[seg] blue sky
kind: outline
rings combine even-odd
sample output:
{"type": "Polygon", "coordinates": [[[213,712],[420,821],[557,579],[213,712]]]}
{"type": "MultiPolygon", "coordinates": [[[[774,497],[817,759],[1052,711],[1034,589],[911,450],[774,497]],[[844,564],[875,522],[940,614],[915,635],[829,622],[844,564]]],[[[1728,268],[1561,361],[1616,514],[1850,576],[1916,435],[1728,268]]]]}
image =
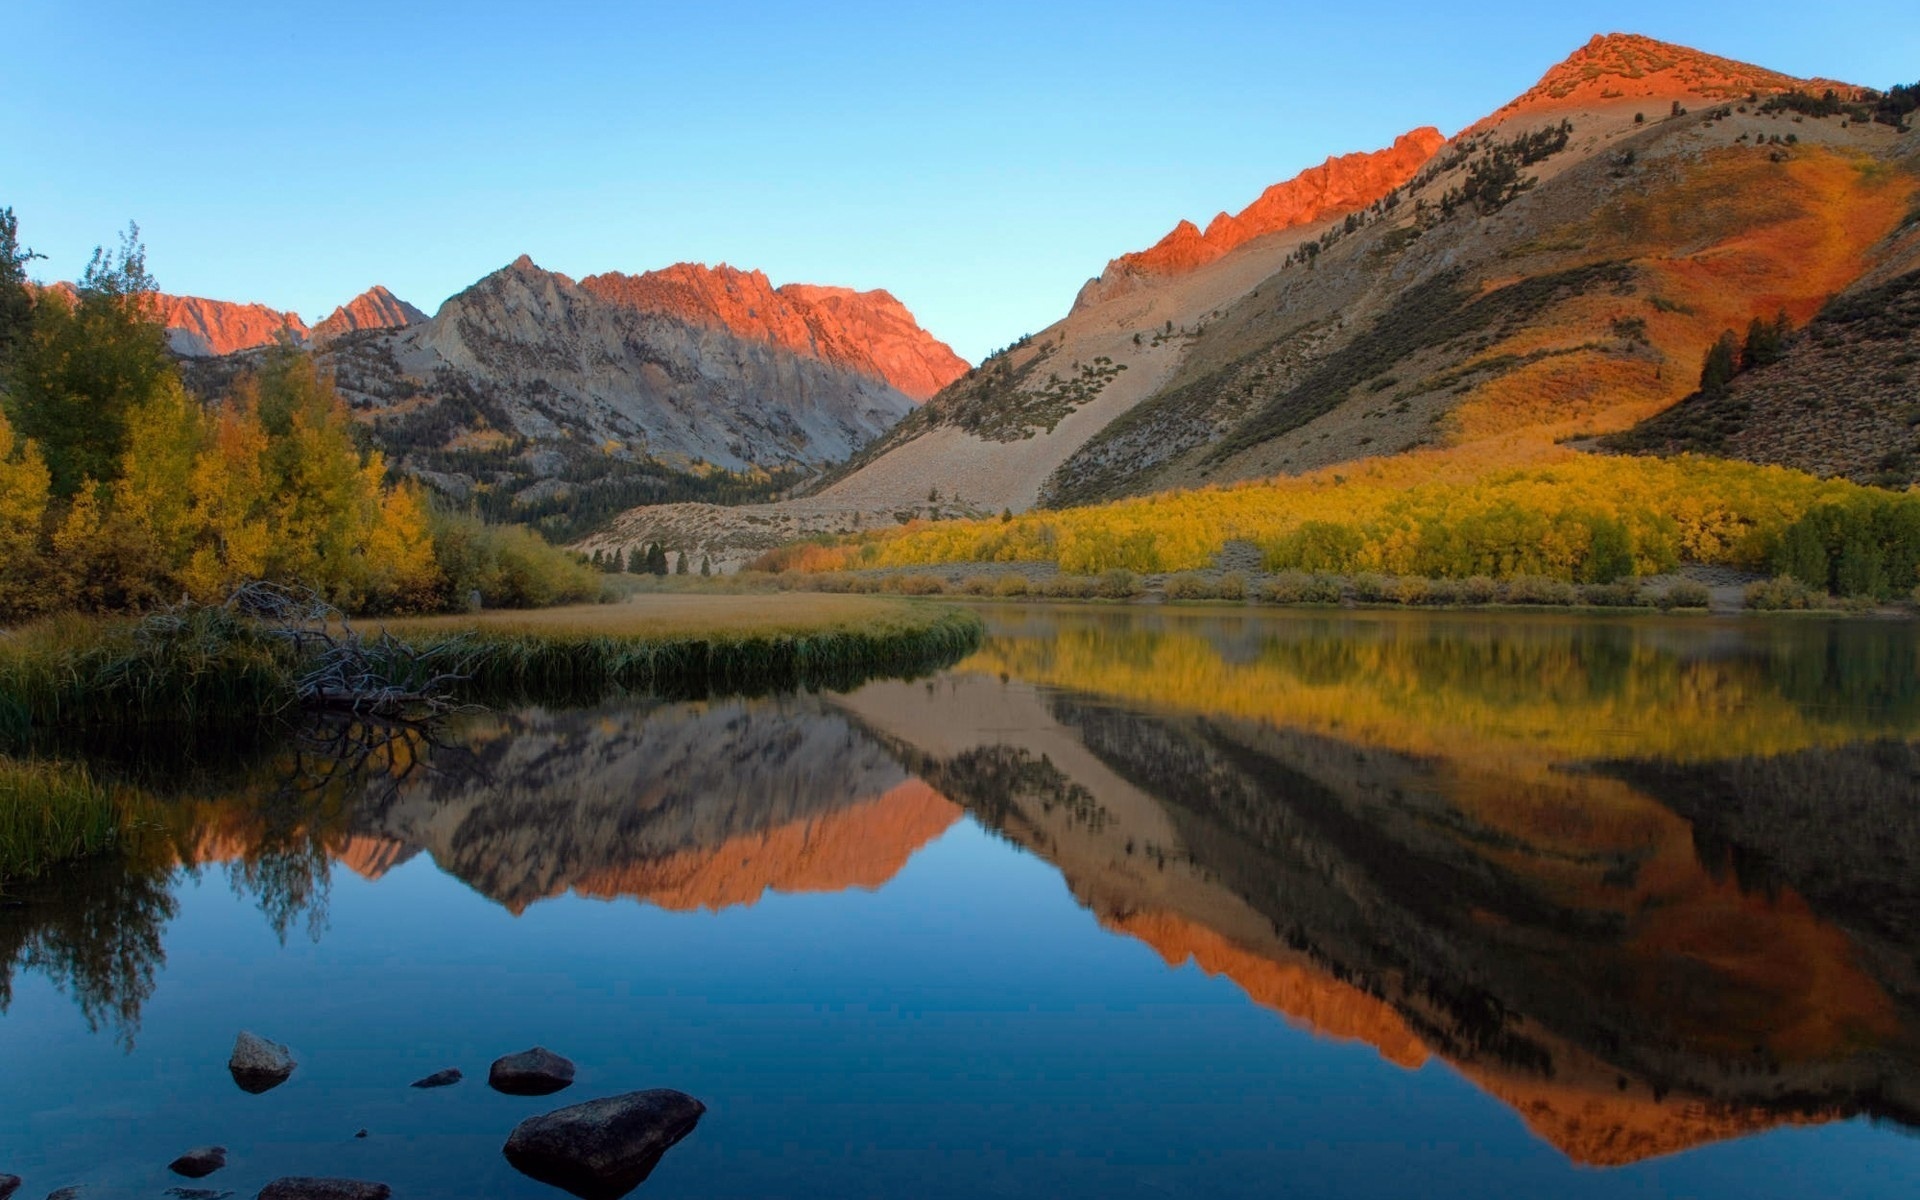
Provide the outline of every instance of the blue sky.
{"type": "Polygon", "coordinates": [[[1907,3],[1680,3],[1328,3],[786,4],[192,3],[6,0],[7,57],[0,71],[0,204],[15,207],[43,278],[70,277],[131,218],[141,223],[154,272],[169,291],[267,303],[314,319],[376,281],[427,309],[521,253],[571,275],[720,260],[789,280],[888,288],[969,359],[1053,321],[1110,256],[1149,244],[1181,217],[1204,220],[1330,154],[1377,147],[1422,123],[1453,132],[1512,97],[1594,32],[1632,30],[1787,71],[1883,86],[1920,77],[1920,26],[1907,3]]]}

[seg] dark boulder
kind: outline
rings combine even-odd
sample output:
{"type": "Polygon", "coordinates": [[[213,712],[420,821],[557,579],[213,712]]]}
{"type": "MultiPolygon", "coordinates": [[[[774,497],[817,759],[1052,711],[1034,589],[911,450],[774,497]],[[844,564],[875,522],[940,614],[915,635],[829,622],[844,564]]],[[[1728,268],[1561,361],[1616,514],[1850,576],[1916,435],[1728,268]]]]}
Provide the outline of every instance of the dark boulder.
{"type": "Polygon", "coordinates": [[[459,1068],[447,1068],[415,1081],[410,1086],[414,1088],[425,1089],[440,1088],[460,1083],[464,1077],[459,1068]]]}
{"type": "Polygon", "coordinates": [[[203,1178],[227,1166],[227,1150],[220,1146],[205,1146],[192,1149],[181,1155],[169,1164],[169,1169],[175,1173],[193,1179],[203,1178]]]}
{"type": "Polygon", "coordinates": [[[14,1194],[22,1184],[23,1180],[19,1176],[7,1174],[0,1174],[0,1200],[6,1200],[14,1194]]]}
{"type": "Polygon", "coordinates": [[[551,1094],[570,1086],[574,1079],[575,1067],[572,1062],[542,1047],[536,1047],[527,1051],[502,1057],[491,1064],[488,1083],[496,1090],[508,1094],[534,1096],[551,1094]]]}
{"type": "Polygon", "coordinates": [[[228,1065],[236,1084],[249,1093],[258,1094],[272,1089],[285,1082],[297,1065],[287,1047],[267,1040],[249,1032],[243,1031],[238,1036],[228,1065]]]}
{"type": "Polygon", "coordinates": [[[331,1178],[297,1177],[284,1177],[270,1182],[258,1194],[255,1200],[389,1200],[392,1194],[390,1187],[383,1183],[331,1178]]]}
{"type": "Polygon", "coordinates": [[[587,1102],[526,1119],[514,1129],[503,1150],[510,1163],[522,1173],[587,1200],[611,1200],[623,1196],[645,1181],[666,1151],[692,1132],[706,1109],[698,1099],[670,1089],[652,1089],[587,1102]]]}

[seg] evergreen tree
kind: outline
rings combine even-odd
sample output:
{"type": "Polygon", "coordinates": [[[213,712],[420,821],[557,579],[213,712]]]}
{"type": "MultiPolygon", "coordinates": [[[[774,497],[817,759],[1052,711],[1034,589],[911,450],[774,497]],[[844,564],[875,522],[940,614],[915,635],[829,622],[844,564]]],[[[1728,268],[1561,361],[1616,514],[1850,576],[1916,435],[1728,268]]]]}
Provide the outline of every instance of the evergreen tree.
{"type": "Polygon", "coordinates": [[[1740,367],[1744,370],[1767,365],[1779,361],[1784,352],[1786,339],[1791,330],[1791,323],[1783,309],[1771,322],[1756,317],[1750,322],[1741,356],[1740,367]]]}
{"type": "Polygon", "coordinates": [[[27,263],[40,256],[20,246],[18,239],[18,222],[11,208],[0,209],[0,395],[6,391],[9,368],[29,336],[33,305],[26,272],[27,263]]]}
{"type": "Polygon", "coordinates": [[[688,552],[682,551],[676,556],[674,571],[676,575],[684,576],[690,573],[688,552]]]}
{"type": "Polygon", "coordinates": [[[712,574],[712,567],[710,555],[703,555],[702,563],[700,573],[704,577],[710,577],[712,574]]]}
{"type": "Polygon", "coordinates": [[[1738,370],[1738,344],[1735,336],[1731,330],[1722,333],[1705,354],[1700,381],[1700,392],[1708,396],[1718,396],[1724,394],[1738,370]]]}
{"type": "Polygon", "coordinates": [[[665,551],[659,542],[651,542],[646,549],[646,568],[647,572],[656,576],[663,576],[667,574],[667,563],[665,551]]]}

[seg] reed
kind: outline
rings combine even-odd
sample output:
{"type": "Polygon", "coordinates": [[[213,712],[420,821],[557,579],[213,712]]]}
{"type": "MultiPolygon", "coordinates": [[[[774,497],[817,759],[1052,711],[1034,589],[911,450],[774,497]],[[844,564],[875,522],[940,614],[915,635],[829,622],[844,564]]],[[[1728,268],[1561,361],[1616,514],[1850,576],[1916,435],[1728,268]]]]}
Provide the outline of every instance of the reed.
{"type": "MultiPolygon", "coordinates": [[[[913,675],[939,668],[978,648],[985,626],[966,610],[902,601],[769,595],[753,597],[660,597],[654,602],[394,623],[395,645],[453,677],[454,699],[479,702],[584,700],[622,689],[680,696],[848,686],[875,675],[913,675]]],[[[301,701],[300,681],[312,666],[310,650],[224,608],[197,607],[158,613],[138,621],[61,619],[0,637],[0,745],[22,746],[56,732],[254,727],[291,715],[301,701]]]]}
{"type": "Polygon", "coordinates": [[[0,886],[36,877],[57,863],[102,852],[116,843],[126,831],[130,818],[112,790],[98,782],[82,767],[53,762],[0,758],[0,886]]]}

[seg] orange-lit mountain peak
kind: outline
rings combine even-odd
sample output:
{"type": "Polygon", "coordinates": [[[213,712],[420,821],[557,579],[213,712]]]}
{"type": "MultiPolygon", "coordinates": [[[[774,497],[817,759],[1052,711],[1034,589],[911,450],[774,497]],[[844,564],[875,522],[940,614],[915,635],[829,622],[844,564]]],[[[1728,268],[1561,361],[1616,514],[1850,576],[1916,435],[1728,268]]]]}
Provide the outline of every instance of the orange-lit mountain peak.
{"type": "Polygon", "coordinates": [[[601,299],[701,327],[722,329],[745,339],[770,343],[794,353],[827,360],[883,381],[914,400],[924,400],[967,370],[967,363],[920,326],[909,310],[888,292],[797,284],[774,287],[763,271],[682,263],[636,275],[614,272],[584,277],[579,286],[601,299]]]}
{"type": "Polygon", "coordinates": [[[1614,33],[1596,36],[1548,71],[1535,86],[1479,124],[1484,126],[1523,112],[1599,107],[1631,100],[1738,100],[1755,93],[1763,95],[1797,89],[1820,90],[1831,87],[1849,95],[1860,89],[1826,80],[1804,80],[1764,68],[1634,34],[1614,33]]]}
{"type": "Polygon", "coordinates": [[[1447,140],[1436,128],[1424,127],[1402,135],[1387,149],[1336,156],[1270,187],[1237,214],[1218,213],[1203,232],[1192,221],[1182,220],[1152,248],[1116,257],[1081,296],[1082,305],[1125,291],[1132,280],[1142,276],[1170,276],[1197,269],[1258,238],[1365,208],[1408,181],[1447,140]]]}

